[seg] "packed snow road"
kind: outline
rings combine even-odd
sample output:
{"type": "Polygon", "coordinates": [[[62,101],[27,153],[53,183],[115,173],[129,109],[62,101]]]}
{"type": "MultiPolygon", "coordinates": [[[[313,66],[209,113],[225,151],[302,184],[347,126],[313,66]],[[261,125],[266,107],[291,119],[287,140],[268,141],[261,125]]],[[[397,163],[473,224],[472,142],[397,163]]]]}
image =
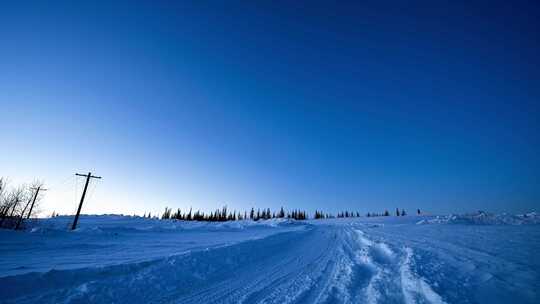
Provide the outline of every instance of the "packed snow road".
{"type": "Polygon", "coordinates": [[[191,227],[192,223],[183,223],[173,229],[164,229],[163,223],[155,223],[160,229],[120,229],[112,224],[95,223],[99,228],[70,233],[47,232],[22,233],[4,232],[0,233],[1,257],[10,261],[0,263],[0,302],[7,303],[308,303],[538,303],[540,262],[535,253],[540,247],[540,230],[538,225],[509,226],[493,225],[439,224],[417,225],[421,217],[322,220],[298,223],[286,222],[211,224],[191,227]],[[77,236],[77,245],[88,244],[86,249],[68,247],[66,240],[77,236]],[[22,244],[40,239],[43,245],[27,244],[29,249],[24,252],[22,244]],[[94,248],[98,243],[108,255],[99,255],[94,248]],[[54,260],[54,270],[47,270],[47,257],[54,260]],[[55,238],[57,249],[48,247],[46,241],[55,238]],[[71,257],[60,251],[66,248],[76,253],[71,257]],[[169,239],[170,246],[163,245],[161,237],[169,239]],[[66,265],[54,259],[59,254],[66,265]]]}

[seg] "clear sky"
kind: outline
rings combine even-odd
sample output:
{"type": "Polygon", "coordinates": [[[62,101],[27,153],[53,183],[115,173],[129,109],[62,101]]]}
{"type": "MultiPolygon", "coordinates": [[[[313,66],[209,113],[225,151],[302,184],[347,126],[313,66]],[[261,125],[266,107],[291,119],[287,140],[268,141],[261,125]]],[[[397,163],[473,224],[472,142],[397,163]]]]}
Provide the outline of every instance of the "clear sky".
{"type": "Polygon", "coordinates": [[[101,176],[83,213],[137,213],[162,211],[165,206],[209,210],[225,204],[234,209],[290,207],[307,209],[377,211],[399,207],[411,210],[418,208],[435,213],[462,212],[478,210],[518,212],[540,209],[540,109],[539,2],[489,1],[484,4],[455,1],[394,2],[372,1],[352,3],[283,1],[193,1],[124,1],[4,1],[0,3],[0,176],[9,176],[13,184],[40,178],[50,187],[42,204],[44,212],[74,212],[80,191],[72,174],[91,172],[101,176]]]}

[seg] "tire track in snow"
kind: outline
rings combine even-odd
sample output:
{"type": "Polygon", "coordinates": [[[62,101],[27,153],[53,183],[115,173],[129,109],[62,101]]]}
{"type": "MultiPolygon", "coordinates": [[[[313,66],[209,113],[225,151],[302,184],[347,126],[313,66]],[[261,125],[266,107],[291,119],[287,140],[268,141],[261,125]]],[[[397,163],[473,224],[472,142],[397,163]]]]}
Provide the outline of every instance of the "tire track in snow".
{"type": "Polygon", "coordinates": [[[309,299],[308,291],[312,291],[320,289],[321,281],[325,281],[333,264],[331,260],[335,253],[336,246],[336,241],[329,241],[326,245],[325,249],[321,251],[320,255],[315,259],[306,263],[298,273],[292,273],[276,282],[268,285],[263,292],[256,293],[252,293],[249,298],[243,299],[246,302],[269,303],[292,303],[303,297],[309,299]]]}
{"type": "Polygon", "coordinates": [[[396,291],[400,288],[395,283],[396,279],[393,275],[395,272],[395,253],[390,249],[386,243],[380,242],[376,242],[368,238],[366,234],[361,230],[356,229],[356,239],[360,246],[358,257],[359,262],[363,263],[373,269],[374,273],[366,287],[362,291],[367,303],[378,303],[382,298],[383,302],[390,300],[394,302],[399,302],[399,293],[396,291]]]}
{"type": "MultiPolygon", "coordinates": [[[[251,294],[256,293],[280,279],[286,278],[290,273],[298,270],[301,265],[302,258],[295,254],[288,254],[288,250],[283,250],[295,244],[304,244],[300,240],[300,235],[289,239],[288,241],[287,237],[271,238],[257,242],[255,246],[250,246],[250,248],[234,251],[239,258],[240,263],[235,263],[234,267],[238,267],[230,277],[222,281],[211,284],[207,287],[203,288],[195,293],[184,297],[179,294],[178,302],[185,303],[240,303],[251,294]]],[[[307,237],[311,234],[307,232],[307,237]]],[[[299,248],[295,246],[291,248],[299,248]]]]}
{"type": "Polygon", "coordinates": [[[238,272],[233,275],[235,279],[228,279],[203,289],[194,294],[179,298],[181,303],[200,303],[203,299],[205,303],[289,303],[301,301],[306,297],[305,293],[310,293],[318,289],[321,284],[327,277],[328,269],[335,265],[332,261],[339,243],[331,231],[309,231],[290,242],[284,242],[282,237],[273,239],[278,243],[279,250],[274,250],[265,246],[264,242],[261,242],[262,248],[240,253],[255,257],[256,263],[249,263],[239,266],[238,272]],[[275,252],[272,254],[257,258],[257,254],[263,252],[275,252]]]}
{"type": "Polygon", "coordinates": [[[250,272],[239,271],[235,279],[231,279],[211,286],[187,297],[180,297],[178,302],[185,303],[215,303],[358,303],[362,298],[357,292],[358,282],[363,281],[369,282],[374,271],[365,265],[357,262],[358,245],[352,238],[352,230],[340,228],[326,227],[323,229],[314,230],[301,238],[291,247],[269,260],[261,259],[256,267],[249,267],[250,272]],[[283,261],[276,264],[276,260],[283,261]]]}
{"type": "Polygon", "coordinates": [[[439,295],[427,284],[423,278],[416,275],[411,271],[411,266],[413,251],[410,247],[405,247],[404,249],[405,255],[401,263],[400,268],[401,284],[406,304],[415,303],[427,303],[440,304],[445,303],[439,295]]]}
{"type": "Polygon", "coordinates": [[[357,237],[357,241],[360,245],[360,249],[357,255],[357,261],[364,264],[373,269],[374,275],[370,279],[364,291],[367,303],[377,303],[377,301],[380,297],[380,293],[378,291],[374,286],[382,277],[382,268],[377,265],[373,260],[369,253],[370,248],[373,246],[373,242],[365,237],[365,233],[361,230],[355,230],[357,237]]]}
{"type": "Polygon", "coordinates": [[[390,300],[398,302],[404,302],[408,304],[417,303],[431,303],[436,304],[445,303],[442,299],[423,278],[414,273],[411,266],[412,262],[413,250],[407,247],[401,249],[401,259],[385,242],[375,242],[368,238],[362,230],[356,230],[358,241],[361,246],[359,257],[361,262],[371,265],[376,269],[377,273],[373,277],[365,291],[365,295],[368,303],[376,303],[380,300],[383,302],[390,300]],[[398,294],[393,291],[400,290],[402,297],[402,301],[400,301],[398,294]]]}

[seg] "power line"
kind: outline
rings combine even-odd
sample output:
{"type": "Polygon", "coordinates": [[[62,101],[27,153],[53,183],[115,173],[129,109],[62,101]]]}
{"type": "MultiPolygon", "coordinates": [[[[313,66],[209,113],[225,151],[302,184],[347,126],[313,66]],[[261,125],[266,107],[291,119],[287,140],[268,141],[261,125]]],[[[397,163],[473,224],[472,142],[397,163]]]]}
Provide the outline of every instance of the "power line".
{"type": "Polygon", "coordinates": [[[66,178],[56,183],[53,183],[52,186],[49,186],[49,190],[58,190],[58,188],[61,188],[67,185],[69,185],[71,180],[76,178],[74,177],[76,176],[71,175],[66,178]]]}

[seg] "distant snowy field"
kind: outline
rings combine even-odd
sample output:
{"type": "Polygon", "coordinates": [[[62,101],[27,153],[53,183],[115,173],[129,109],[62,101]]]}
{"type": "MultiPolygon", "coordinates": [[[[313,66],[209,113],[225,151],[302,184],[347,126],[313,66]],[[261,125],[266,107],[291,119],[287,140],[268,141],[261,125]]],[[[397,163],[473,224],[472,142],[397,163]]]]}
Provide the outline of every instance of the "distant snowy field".
{"type": "Polygon", "coordinates": [[[462,216],[416,216],[336,219],[301,221],[273,220],[255,222],[247,221],[216,223],[187,222],[118,216],[82,216],[77,231],[67,231],[72,217],[59,217],[34,222],[26,231],[0,230],[0,303],[402,303],[540,303],[540,217],[533,213],[523,216],[479,214],[462,216]]]}

